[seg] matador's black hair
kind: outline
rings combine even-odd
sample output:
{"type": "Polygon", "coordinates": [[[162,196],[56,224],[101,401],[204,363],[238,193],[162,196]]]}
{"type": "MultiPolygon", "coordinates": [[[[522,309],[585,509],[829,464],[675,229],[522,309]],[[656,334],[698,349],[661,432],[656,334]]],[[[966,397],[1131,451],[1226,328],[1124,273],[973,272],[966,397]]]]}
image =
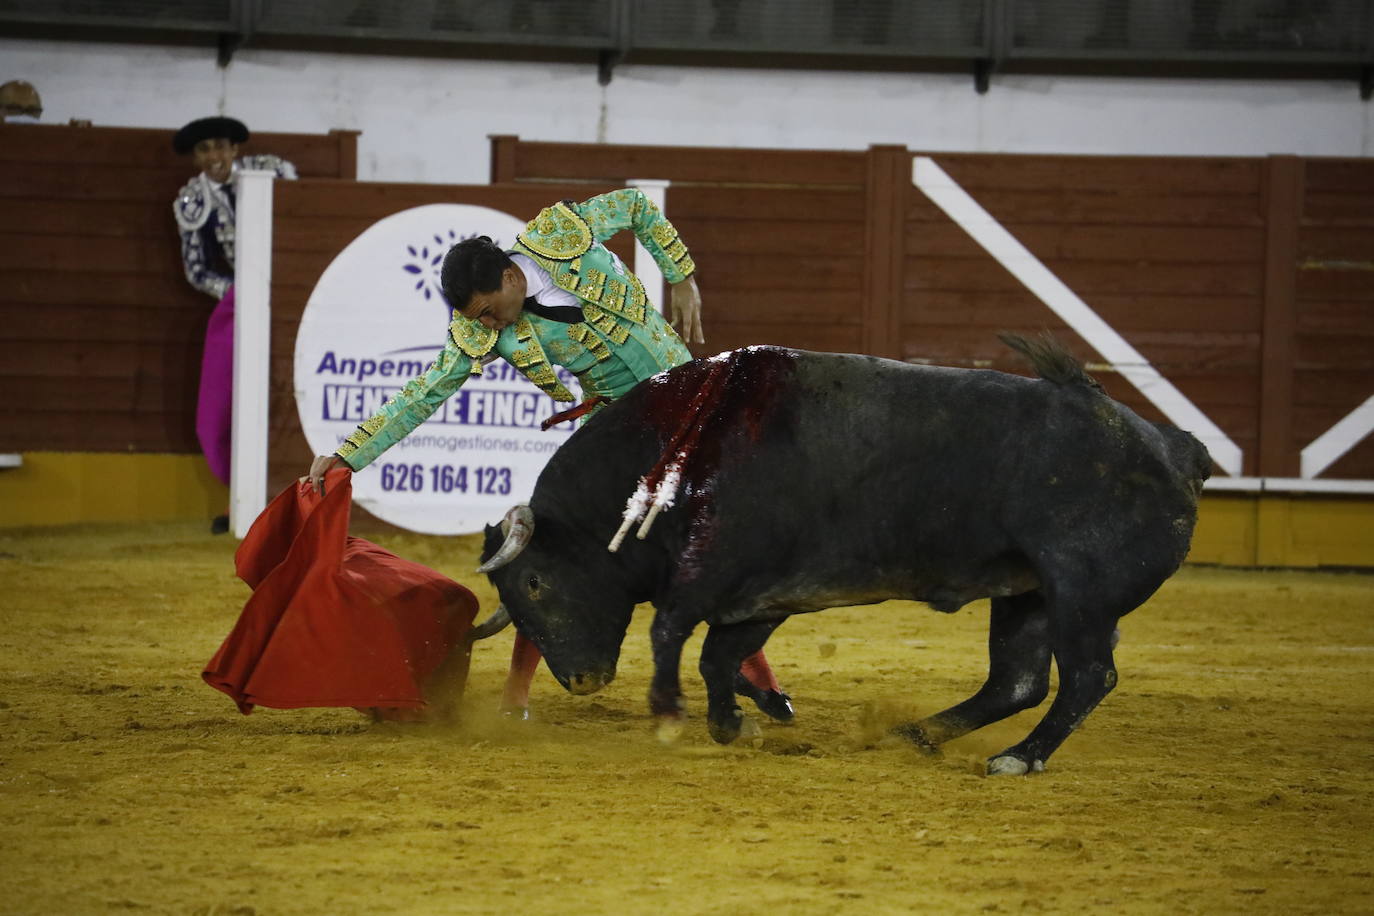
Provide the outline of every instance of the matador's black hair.
{"type": "Polygon", "coordinates": [[[467,305],[473,292],[491,292],[501,288],[503,271],[513,264],[508,255],[487,236],[478,236],[463,240],[452,246],[446,255],[441,270],[441,282],[443,293],[452,308],[461,312],[467,305]]]}

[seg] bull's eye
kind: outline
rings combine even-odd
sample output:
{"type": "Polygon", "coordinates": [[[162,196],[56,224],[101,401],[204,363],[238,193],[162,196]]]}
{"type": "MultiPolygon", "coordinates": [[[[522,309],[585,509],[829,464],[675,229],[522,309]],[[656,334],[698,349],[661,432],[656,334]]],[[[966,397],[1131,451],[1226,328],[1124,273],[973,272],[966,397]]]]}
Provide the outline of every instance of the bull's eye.
{"type": "Polygon", "coordinates": [[[526,583],[531,596],[535,596],[539,592],[541,584],[537,575],[531,575],[526,583]]]}

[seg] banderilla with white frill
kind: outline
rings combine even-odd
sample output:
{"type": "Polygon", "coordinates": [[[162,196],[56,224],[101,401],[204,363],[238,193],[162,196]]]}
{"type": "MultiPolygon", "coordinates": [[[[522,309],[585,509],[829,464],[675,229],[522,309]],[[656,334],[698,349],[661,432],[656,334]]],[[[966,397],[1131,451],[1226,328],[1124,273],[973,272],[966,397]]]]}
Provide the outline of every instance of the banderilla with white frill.
{"type": "Polygon", "coordinates": [[[622,514],[622,524],[608,545],[608,551],[616,552],[632,526],[641,522],[635,537],[643,541],[660,512],[672,506],[682,479],[696,451],[702,431],[715,414],[735,363],[735,352],[710,357],[710,365],[703,383],[684,413],[682,422],[667,443],[657,463],[649,473],[641,477],[622,514]]]}

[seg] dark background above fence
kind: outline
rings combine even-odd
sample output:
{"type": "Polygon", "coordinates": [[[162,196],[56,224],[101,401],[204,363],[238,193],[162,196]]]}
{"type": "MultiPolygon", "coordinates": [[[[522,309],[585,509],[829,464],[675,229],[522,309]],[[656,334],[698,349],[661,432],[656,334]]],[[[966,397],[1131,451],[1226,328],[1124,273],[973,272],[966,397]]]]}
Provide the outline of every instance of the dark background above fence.
{"type": "Polygon", "coordinates": [[[962,69],[972,73],[981,92],[994,72],[1089,72],[1149,75],[1340,77],[1359,80],[1366,99],[1374,85],[1374,17],[1370,0],[1274,0],[1147,3],[1124,0],[954,0],[914,3],[891,0],[364,0],[322,3],[305,0],[9,0],[0,3],[0,21],[12,35],[65,39],[151,41],[217,45],[223,62],[240,46],[333,51],[595,61],[605,81],[621,61],[820,68],[962,69]]]}

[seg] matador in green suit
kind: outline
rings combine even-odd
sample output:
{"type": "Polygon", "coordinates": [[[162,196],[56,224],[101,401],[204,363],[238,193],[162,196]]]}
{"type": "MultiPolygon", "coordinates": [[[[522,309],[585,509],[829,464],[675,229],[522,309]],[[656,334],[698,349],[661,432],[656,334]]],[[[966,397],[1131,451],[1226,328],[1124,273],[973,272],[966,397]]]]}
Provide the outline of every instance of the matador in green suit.
{"type": "MultiPolygon", "coordinates": [[[[455,311],[444,346],[434,363],[355,430],[333,455],[316,457],[308,476],[321,492],[326,471],[342,465],[360,471],[428,418],[492,357],[502,357],[534,384],[558,401],[574,401],[573,396],[558,380],[553,367],[564,367],[578,379],[586,400],[620,398],[641,381],[693,359],[684,341],[649,301],[642,283],[603,242],[618,232],[629,228],[654,259],[670,285],[674,321],[688,338],[701,343],[700,298],[693,275],[696,267],[675,228],[640,190],[629,187],[580,202],[564,201],[542,210],[503,252],[487,236],[463,240],[448,251],[440,274],[443,293],[455,311]]],[[[735,688],[773,718],[790,722],[794,712],[761,651],[743,661],[735,688]]],[[[540,657],[534,646],[518,634],[502,707],[515,715],[526,715],[529,686],[540,657]]]]}

